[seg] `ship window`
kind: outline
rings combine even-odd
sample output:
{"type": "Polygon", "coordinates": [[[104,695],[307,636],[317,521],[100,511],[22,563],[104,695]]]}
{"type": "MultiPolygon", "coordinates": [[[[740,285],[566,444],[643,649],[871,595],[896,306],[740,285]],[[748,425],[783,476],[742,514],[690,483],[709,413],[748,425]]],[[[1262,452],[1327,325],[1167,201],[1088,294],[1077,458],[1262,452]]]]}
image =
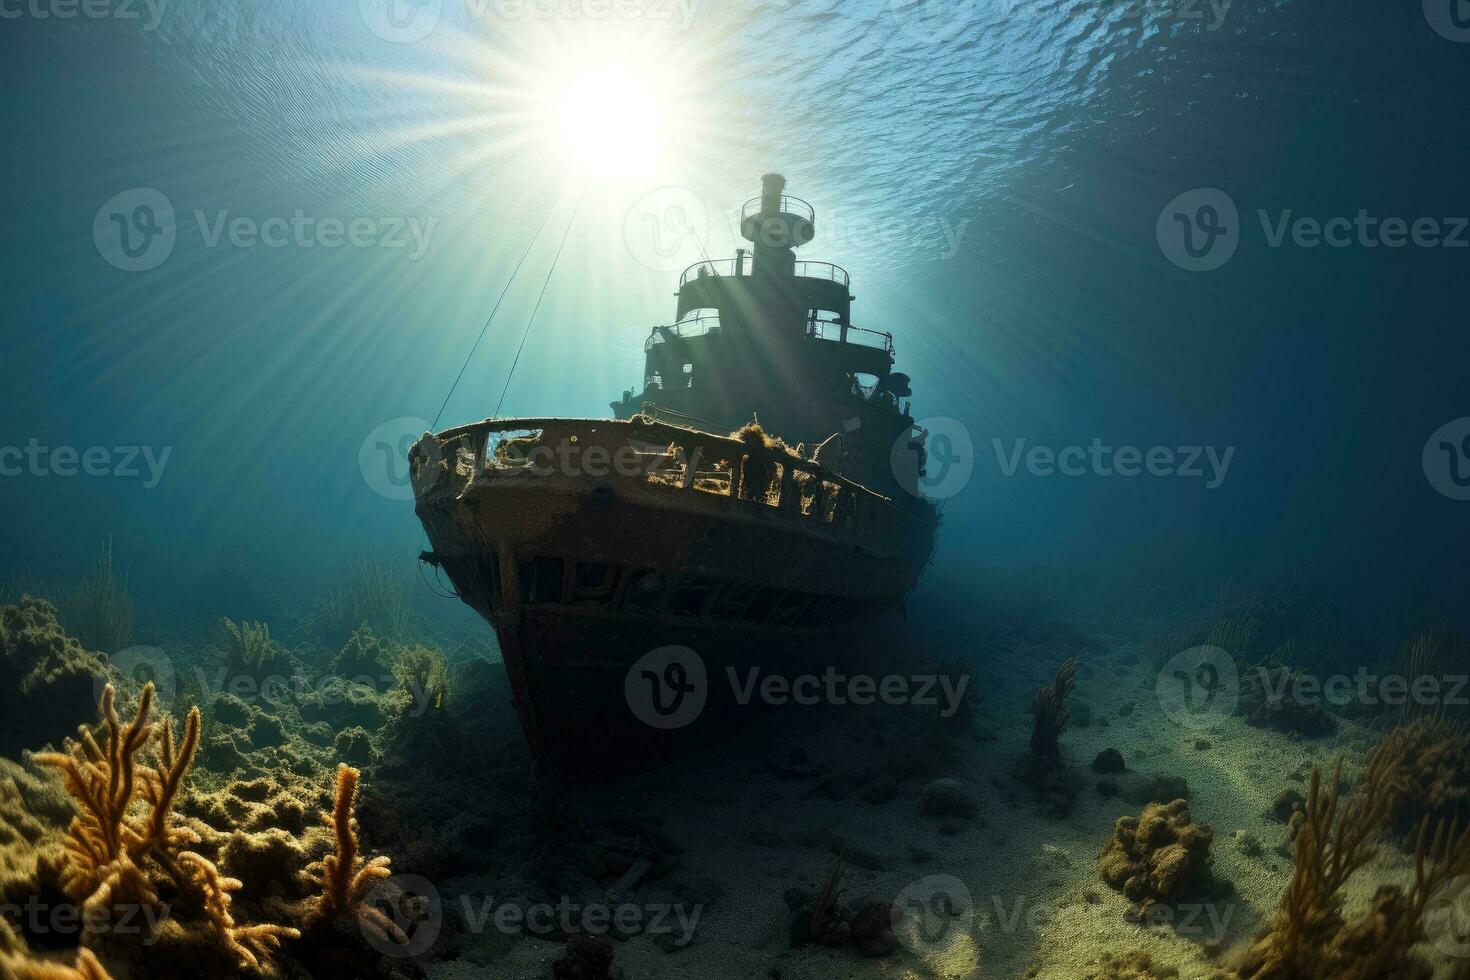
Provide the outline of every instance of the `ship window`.
{"type": "Polygon", "coordinates": [[[524,468],[532,463],[534,450],[540,445],[543,433],[542,429],[524,429],[490,433],[486,446],[486,466],[491,469],[505,469],[524,468]]]}
{"type": "Polygon", "coordinates": [[[841,498],[847,493],[840,485],[822,480],[821,519],[827,523],[839,523],[838,519],[843,510],[841,498]]]}
{"type": "Polygon", "coordinates": [[[746,608],[743,615],[743,619],[750,622],[763,622],[773,613],[785,591],[769,587],[760,587],[754,599],[746,608]]]}
{"type": "Polygon", "coordinates": [[[640,570],[633,573],[629,581],[624,598],[625,604],[630,610],[648,612],[656,610],[660,603],[666,588],[666,578],[654,570],[640,570]]]}
{"type": "Polygon", "coordinates": [[[809,516],[814,512],[818,480],[813,474],[796,470],[793,474],[793,481],[800,504],[800,512],[804,515],[809,516]]]}
{"type": "Polygon", "coordinates": [[[775,507],[780,504],[783,469],[782,464],[771,461],[767,467],[762,468],[759,460],[748,456],[743,459],[741,487],[741,499],[756,500],[775,507]]]}
{"type": "Polygon", "coordinates": [[[698,616],[703,612],[714,585],[710,580],[697,578],[676,586],[667,604],[667,608],[670,613],[680,616],[698,616]]]}
{"type": "Polygon", "coordinates": [[[522,601],[532,603],[558,603],[562,601],[563,589],[564,562],[561,558],[537,557],[521,564],[519,570],[522,601]]]}
{"type": "Polygon", "coordinates": [[[658,485],[682,486],[683,475],[679,450],[672,444],[657,444],[630,438],[626,447],[633,452],[632,461],[635,468],[629,471],[624,460],[628,453],[621,449],[613,454],[613,470],[619,475],[635,476],[640,473],[644,475],[648,482],[658,485]]]}
{"type": "Polygon", "coordinates": [[[618,579],[619,567],[609,563],[599,562],[578,562],[575,569],[574,588],[574,599],[604,604],[611,598],[615,591],[618,579]]]}
{"type": "Polygon", "coordinates": [[[729,460],[721,460],[714,462],[699,462],[695,457],[698,468],[693,485],[695,490],[725,496],[730,495],[733,482],[733,467],[729,460]]]}

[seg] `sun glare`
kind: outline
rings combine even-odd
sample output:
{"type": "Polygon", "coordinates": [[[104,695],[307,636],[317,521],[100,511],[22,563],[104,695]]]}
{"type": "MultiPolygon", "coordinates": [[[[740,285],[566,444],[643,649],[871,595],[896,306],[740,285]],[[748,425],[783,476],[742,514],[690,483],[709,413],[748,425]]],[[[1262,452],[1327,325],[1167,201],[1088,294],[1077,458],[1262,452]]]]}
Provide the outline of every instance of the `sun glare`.
{"type": "Polygon", "coordinates": [[[663,124],[663,109],[656,87],[628,69],[612,67],[578,73],[556,95],[556,122],[562,151],[576,171],[589,177],[630,177],[648,174],[658,168],[663,124]]]}

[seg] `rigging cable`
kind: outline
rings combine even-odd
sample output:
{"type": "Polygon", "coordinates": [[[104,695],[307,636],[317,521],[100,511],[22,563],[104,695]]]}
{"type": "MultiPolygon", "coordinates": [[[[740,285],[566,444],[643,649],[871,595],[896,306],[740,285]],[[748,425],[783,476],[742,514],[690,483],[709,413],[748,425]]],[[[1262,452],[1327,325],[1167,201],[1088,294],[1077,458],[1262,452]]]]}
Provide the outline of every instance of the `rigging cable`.
{"type": "Polygon", "coordinates": [[[584,190],[579,190],[573,210],[555,254],[527,323],[495,409],[491,417],[498,419],[502,405],[538,311],[580,208],[584,190]]]}
{"type": "Polygon", "coordinates": [[[549,206],[535,232],[527,244],[484,323],[477,339],[471,348],[455,380],[451,386],[433,422],[430,427],[431,431],[435,429],[453,393],[464,374],[475,352],[482,341],[517,275],[555,208],[555,201],[549,206]]]}

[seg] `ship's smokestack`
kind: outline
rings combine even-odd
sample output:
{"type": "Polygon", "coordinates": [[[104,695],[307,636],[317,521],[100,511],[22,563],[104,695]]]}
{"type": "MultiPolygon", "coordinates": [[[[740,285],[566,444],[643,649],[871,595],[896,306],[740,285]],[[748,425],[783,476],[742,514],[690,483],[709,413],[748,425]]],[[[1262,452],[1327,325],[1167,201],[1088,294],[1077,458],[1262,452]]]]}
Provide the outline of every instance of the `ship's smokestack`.
{"type": "Polygon", "coordinates": [[[762,176],[761,214],[768,216],[777,214],[782,211],[781,200],[786,184],[786,179],[782,175],[775,173],[769,173],[762,176]]]}

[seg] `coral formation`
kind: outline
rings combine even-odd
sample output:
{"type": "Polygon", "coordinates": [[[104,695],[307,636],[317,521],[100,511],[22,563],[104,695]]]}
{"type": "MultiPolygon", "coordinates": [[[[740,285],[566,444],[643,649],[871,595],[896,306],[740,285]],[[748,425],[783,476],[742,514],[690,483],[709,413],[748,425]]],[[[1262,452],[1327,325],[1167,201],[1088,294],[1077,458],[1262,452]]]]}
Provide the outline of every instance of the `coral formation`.
{"type": "Polygon", "coordinates": [[[378,882],[391,876],[390,859],[384,856],[365,859],[361,856],[355,810],[360,771],[342,764],[338,769],[333,811],[323,817],[333,834],[336,847],[335,852],[308,866],[305,873],[321,891],[316,912],[320,919],[329,922],[348,916],[355,916],[362,928],[380,941],[407,944],[408,939],[394,921],[380,910],[364,903],[370,891],[378,882]]]}
{"type": "Polygon", "coordinates": [[[1167,804],[1149,803],[1138,817],[1125,815],[1117,820],[1112,836],[1099,859],[1099,869],[1103,878],[1111,887],[1122,892],[1145,911],[1156,902],[1176,900],[1188,892],[1205,871],[1214,832],[1209,826],[1192,822],[1187,800],[1177,799],[1167,804]]]}
{"type": "Polygon", "coordinates": [[[222,618],[219,625],[223,641],[226,667],[232,676],[258,677],[275,673],[290,673],[291,666],[284,649],[271,639],[269,626],[262,622],[241,621],[237,623],[228,618],[222,618]]]}
{"type": "Polygon", "coordinates": [[[143,688],[134,718],[124,725],[115,707],[116,690],[108,684],[100,703],[106,742],[101,743],[84,727],[66,752],[37,753],[34,762],[59,770],[81,811],[69,828],[61,883],[67,895],[87,909],[104,909],[115,904],[154,906],[161,902],[160,889],[167,880],[183,895],[193,897],[240,968],[258,969],[283,939],[300,936],[295,928],[268,924],[240,927],[229,913],[229,893],[240,888],[240,881],[223,877],[211,860],[186,848],[200,842],[199,833],[174,823],[172,809],[199,742],[200,714],[196,707],[188,714],[182,740],[176,746],[169,718],[157,726],[149,721],[154,692],[151,682],[143,688]],[[138,755],[154,742],[154,766],[141,765],[138,755]]]}
{"type": "Polygon", "coordinates": [[[1239,712],[1249,725],[1309,736],[1318,736],[1332,732],[1336,726],[1335,719],[1321,706],[1319,698],[1303,696],[1302,692],[1320,692],[1320,685],[1306,673],[1284,665],[1272,667],[1260,666],[1246,672],[1241,683],[1239,712]]]}
{"type": "Polygon", "coordinates": [[[0,916],[0,976],[8,980],[113,980],[92,951],[84,948],[76,951],[74,966],[54,959],[43,959],[33,956],[22,948],[5,919],[0,916]]]}
{"type": "Polygon", "coordinates": [[[1303,821],[1295,839],[1293,874],[1276,915],[1240,959],[1235,972],[1247,980],[1298,980],[1326,976],[1348,980],[1427,980],[1434,974],[1431,966],[1413,948],[1426,938],[1425,917],[1430,901],[1470,869],[1470,830],[1460,831],[1455,823],[1440,821],[1430,837],[1428,816],[1423,819],[1416,839],[1413,883],[1407,891],[1397,885],[1380,886],[1367,913],[1351,923],[1344,918],[1342,889],[1348,879],[1376,856],[1373,841],[1391,816],[1405,763],[1402,744],[1386,739],[1370,753],[1360,785],[1345,803],[1341,800],[1341,757],[1334,767],[1330,789],[1322,788],[1320,771],[1314,768],[1303,821]]]}
{"type": "Polygon", "coordinates": [[[105,663],[62,630],[55,607],[43,599],[23,597],[18,604],[0,607],[0,754],[17,755],[21,750],[58,742],[72,732],[72,719],[95,711],[98,691],[109,675],[105,663]]]}
{"type": "Polygon", "coordinates": [[[1141,950],[1134,950],[1127,953],[1104,953],[1100,958],[1098,970],[1086,974],[1083,980],[1166,980],[1179,976],[1179,971],[1175,968],[1156,964],[1150,954],[1141,950]]]}
{"type": "Polygon", "coordinates": [[[1068,718],[1067,699],[1074,685],[1077,664],[1075,658],[1070,658],[1058,668],[1052,684],[1042,688],[1037,693],[1032,703],[1033,726],[1031,738],[1031,761],[1033,766],[1044,767],[1055,763],[1060,757],[1059,738],[1066,726],[1068,718]]]}
{"type": "Polygon", "coordinates": [[[1462,725],[1445,719],[1425,716],[1397,726],[1384,735],[1384,743],[1403,759],[1401,772],[1394,789],[1391,817],[1395,830],[1412,838],[1416,827],[1426,818],[1437,821],[1457,821],[1462,826],[1470,826],[1470,734],[1462,725]]]}

